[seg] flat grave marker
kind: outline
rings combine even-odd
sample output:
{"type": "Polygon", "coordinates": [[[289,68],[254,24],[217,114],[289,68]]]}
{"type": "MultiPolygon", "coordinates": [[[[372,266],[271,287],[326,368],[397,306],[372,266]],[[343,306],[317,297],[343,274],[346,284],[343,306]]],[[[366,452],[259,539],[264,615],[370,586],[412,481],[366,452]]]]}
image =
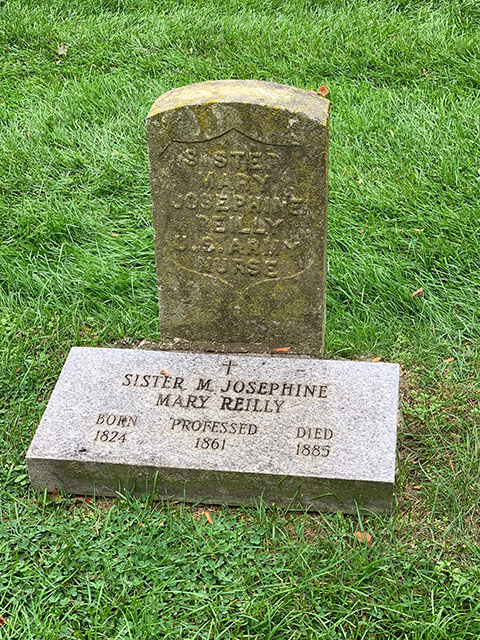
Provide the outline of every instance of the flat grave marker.
{"type": "Polygon", "coordinates": [[[123,490],[152,494],[155,498],[233,504],[250,503],[261,496],[266,502],[284,506],[352,512],[358,507],[380,512],[390,511],[394,481],[399,368],[397,364],[341,361],[326,361],[303,358],[74,347],[70,352],[27,455],[27,465],[33,486],[51,491],[58,487],[75,494],[115,495],[123,490]]]}

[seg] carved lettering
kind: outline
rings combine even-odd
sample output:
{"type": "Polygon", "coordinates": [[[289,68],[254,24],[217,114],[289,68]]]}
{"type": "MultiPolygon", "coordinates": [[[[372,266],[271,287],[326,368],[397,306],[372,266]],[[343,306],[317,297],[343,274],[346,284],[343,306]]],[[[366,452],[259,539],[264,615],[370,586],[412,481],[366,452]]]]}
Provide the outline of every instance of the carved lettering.
{"type": "Polygon", "coordinates": [[[197,152],[195,148],[186,148],[183,152],[182,157],[183,161],[187,164],[191,166],[193,166],[196,164],[197,152]]]}
{"type": "Polygon", "coordinates": [[[310,266],[313,258],[299,234],[299,217],[303,228],[313,224],[315,211],[310,209],[308,198],[303,195],[309,193],[314,177],[303,158],[304,150],[296,145],[278,146],[256,141],[233,129],[217,138],[193,144],[174,142],[167,148],[163,162],[171,168],[171,179],[165,182],[165,209],[168,210],[165,237],[166,250],[174,260],[177,268],[182,266],[191,271],[217,278],[240,289],[260,281],[294,276],[301,273],[310,266]],[[177,164],[169,159],[172,151],[179,160],[177,164]],[[174,172],[178,166],[178,178],[174,172]]]}
{"type": "Polygon", "coordinates": [[[98,414],[95,424],[100,425],[104,424],[110,426],[128,427],[132,427],[136,426],[138,420],[138,416],[123,415],[111,414],[98,414]]]}

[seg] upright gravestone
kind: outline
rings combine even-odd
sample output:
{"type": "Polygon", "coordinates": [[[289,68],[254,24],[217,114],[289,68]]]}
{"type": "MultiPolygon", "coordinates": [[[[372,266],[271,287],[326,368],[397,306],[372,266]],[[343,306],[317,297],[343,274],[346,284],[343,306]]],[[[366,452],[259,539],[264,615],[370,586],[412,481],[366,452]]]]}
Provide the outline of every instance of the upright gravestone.
{"type": "Polygon", "coordinates": [[[318,94],[268,82],[236,80],[227,80],[197,84],[172,90],[158,98],[147,117],[147,134],[155,233],[161,328],[164,346],[205,351],[264,352],[289,345],[292,354],[321,355],[323,348],[325,313],[325,268],[329,102],[318,94]]]}

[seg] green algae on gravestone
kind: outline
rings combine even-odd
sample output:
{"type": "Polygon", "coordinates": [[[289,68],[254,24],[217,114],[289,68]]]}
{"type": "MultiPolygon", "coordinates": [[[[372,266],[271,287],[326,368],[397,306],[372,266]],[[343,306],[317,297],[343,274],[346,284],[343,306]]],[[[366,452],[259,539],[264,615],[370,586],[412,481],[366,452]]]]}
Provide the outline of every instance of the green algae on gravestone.
{"type": "Polygon", "coordinates": [[[325,315],[325,272],[329,102],[317,94],[274,83],[255,81],[227,80],[201,83],[172,90],[157,99],[147,117],[147,134],[155,236],[161,328],[164,347],[208,351],[268,352],[280,347],[291,346],[291,353],[319,356],[323,350],[325,315]]]}

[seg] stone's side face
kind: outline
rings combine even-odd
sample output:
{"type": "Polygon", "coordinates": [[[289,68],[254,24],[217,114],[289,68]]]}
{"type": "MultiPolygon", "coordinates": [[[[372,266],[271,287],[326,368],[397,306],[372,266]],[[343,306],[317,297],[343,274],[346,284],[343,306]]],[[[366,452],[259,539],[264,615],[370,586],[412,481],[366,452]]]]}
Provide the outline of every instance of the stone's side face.
{"type": "Polygon", "coordinates": [[[232,80],[197,84],[170,91],[155,102],[147,118],[147,133],[156,246],[161,328],[165,345],[201,350],[262,352],[290,345],[294,354],[320,355],[323,348],[325,305],[325,265],[329,102],[316,94],[273,83],[232,80]]]}
{"type": "Polygon", "coordinates": [[[390,510],[394,482],[399,369],[395,364],[252,356],[143,351],[73,347],[27,454],[28,471],[35,487],[51,490],[60,487],[71,493],[109,495],[125,490],[151,493],[157,498],[235,504],[248,503],[260,498],[284,506],[355,512],[357,507],[383,512],[390,510]]]}

